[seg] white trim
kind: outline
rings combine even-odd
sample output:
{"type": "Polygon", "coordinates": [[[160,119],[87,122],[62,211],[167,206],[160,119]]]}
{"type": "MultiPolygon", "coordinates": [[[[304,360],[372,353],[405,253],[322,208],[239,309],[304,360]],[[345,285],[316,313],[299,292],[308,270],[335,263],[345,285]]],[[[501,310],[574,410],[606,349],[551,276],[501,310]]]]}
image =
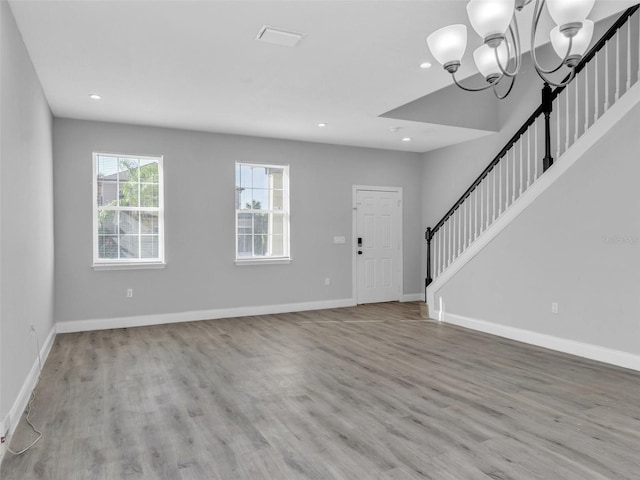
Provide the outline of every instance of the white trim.
{"type": "Polygon", "coordinates": [[[147,269],[162,269],[166,267],[166,262],[132,262],[130,263],[120,263],[98,264],[94,264],[90,267],[97,271],[108,270],[124,270],[147,269]]]}
{"type": "MultiPolygon", "coordinates": [[[[31,394],[38,381],[40,364],[38,358],[36,358],[21,388],[17,397],[8,413],[9,423],[9,429],[6,444],[10,442],[11,436],[14,432],[21,418],[23,413],[27,407],[31,394]]],[[[56,325],[54,325],[49,333],[42,346],[39,352],[43,367],[44,366],[53,345],[57,330],[56,325]]],[[[2,422],[2,429],[4,430],[5,424],[7,417],[2,422]]]]}
{"type": "Polygon", "coordinates": [[[400,203],[399,207],[398,230],[398,238],[400,250],[399,257],[399,268],[398,301],[401,301],[403,293],[403,253],[404,249],[403,240],[403,187],[377,186],[353,185],[352,188],[352,297],[357,302],[357,243],[357,195],[358,191],[366,191],[393,192],[398,193],[400,203]]]}
{"type": "MultiPolygon", "coordinates": [[[[245,162],[240,162],[235,162],[234,175],[235,195],[238,196],[238,188],[237,167],[241,166],[281,169],[283,173],[283,210],[267,210],[239,209],[235,206],[235,226],[234,233],[235,239],[234,243],[235,247],[234,256],[236,265],[257,265],[262,263],[283,264],[290,263],[291,242],[290,231],[291,216],[290,205],[290,164],[268,164],[245,162]],[[265,213],[270,215],[269,230],[272,230],[271,216],[275,214],[284,214],[284,230],[283,234],[284,244],[284,254],[280,256],[270,257],[251,257],[247,258],[238,256],[238,215],[241,213],[265,213]]],[[[269,190],[273,195],[274,188],[270,187],[269,190]]],[[[254,248],[252,243],[252,254],[254,248]]]]}
{"type": "Polygon", "coordinates": [[[640,356],[622,351],[545,334],[462,316],[449,313],[444,313],[444,322],[529,344],[606,363],[634,370],[640,371],[640,356]]]}
{"type": "Polygon", "coordinates": [[[401,295],[400,302],[413,302],[418,301],[423,302],[424,300],[424,294],[422,293],[416,293],[412,294],[405,294],[401,295]]]}
{"type": "MultiPolygon", "coordinates": [[[[156,156],[115,153],[97,152],[93,152],[92,157],[92,213],[93,217],[92,221],[93,257],[92,267],[97,270],[106,270],[111,268],[102,268],[102,266],[113,265],[117,266],[112,270],[125,269],[130,265],[138,263],[149,264],[165,264],[164,225],[164,159],[163,155],[154,155],[156,156]],[[132,210],[141,212],[150,211],[158,212],[158,257],[150,259],[133,259],[130,261],[99,259],[98,220],[97,189],[97,160],[98,156],[104,156],[151,160],[158,161],[158,207],[111,207],[107,209],[117,212],[124,210],[132,210]]],[[[131,267],[134,268],[164,268],[162,267],[131,267]]]]}
{"type": "Polygon", "coordinates": [[[473,243],[442,273],[427,287],[427,303],[435,308],[435,293],[440,289],[459,271],[487,245],[573,165],[631,110],[640,100],[640,81],[626,92],[624,96],[608,110],[558,159],[554,163],[552,167],[546,172],[513,204],[473,243]]]}
{"type": "Polygon", "coordinates": [[[57,322],[57,333],[64,333],[123,328],[195,321],[272,314],[351,307],[356,305],[355,299],[342,299],[285,304],[258,306],[237,307],[207,310],[181,312],[164,314],[84,320],[57,322]]]}
{"type": "Polygon", "coordinates": [[[290,264],[292,260],[289,258],[272,257],[258,258],[254,257],[250,257],[245,260],[243,259],[236,259],[234,263],[238,266],[263,265],[269,265],[290,264]]]}

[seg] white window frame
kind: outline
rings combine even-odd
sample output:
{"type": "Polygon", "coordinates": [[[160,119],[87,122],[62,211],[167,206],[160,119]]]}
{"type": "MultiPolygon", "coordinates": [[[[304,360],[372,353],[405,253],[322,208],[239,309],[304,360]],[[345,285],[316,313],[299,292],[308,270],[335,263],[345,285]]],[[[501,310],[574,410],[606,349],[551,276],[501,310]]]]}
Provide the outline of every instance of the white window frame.
{"type": "Polygon", "coordinates": [[[93,164],[92,168],[93,218],[93,258],[92,269],[97,270],[142,269],[164,268],[166,264],[164,246],[164,186],[163,155],[144,155],[98,152],[93,152],[92,159],[93,164]],[[99,208],[97,198],[97,188],[98,184],[97,173],[97,160],[99,156],[106,156],[122,158],[143,159],[158,161],[158,207],[109,207],[108,210],[118,211],[123,210],[158,213],[158,258],[141,258],[109,259],[99,258],[99,208]]]}
{"type": "MultiPolygon", "coordinates": [[[[283,208],[282,212],[273,210],[235,209],[235,227],[234,231],[235,241],[235,251],[234,253],[236,265],[286,264],[291,263],[290,248],[291,244],[290,239],[290,180],[289,165],[281,164],[267,164],[252,162],[245,162],[240,161],[235,162],[234,175],[234,194],[236,194],[237,183],[236,172],[238,166],[246,166],[264,168],[283,169],[283,208]],[[266,211],[271,216],[275,213],[284,213],[284,227],[283,237],[285,254],[281,256],[262,256],[238,257],[238,217],[239,213],[265,213],[266,211]]],[[[269,228],[271,229],[273,219],[269,218],[269,228]]]]}

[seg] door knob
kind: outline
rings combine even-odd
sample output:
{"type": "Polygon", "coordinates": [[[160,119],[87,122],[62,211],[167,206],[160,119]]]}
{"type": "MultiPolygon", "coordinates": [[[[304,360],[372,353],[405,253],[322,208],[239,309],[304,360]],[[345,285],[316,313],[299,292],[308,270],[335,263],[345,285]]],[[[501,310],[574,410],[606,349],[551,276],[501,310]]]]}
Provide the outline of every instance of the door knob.
{"type": "Polygon", "coordinates": [[[364,253],[360,250],[359,249],[357,253],[359,254],[357,255],[361,255],[364,253]]]}

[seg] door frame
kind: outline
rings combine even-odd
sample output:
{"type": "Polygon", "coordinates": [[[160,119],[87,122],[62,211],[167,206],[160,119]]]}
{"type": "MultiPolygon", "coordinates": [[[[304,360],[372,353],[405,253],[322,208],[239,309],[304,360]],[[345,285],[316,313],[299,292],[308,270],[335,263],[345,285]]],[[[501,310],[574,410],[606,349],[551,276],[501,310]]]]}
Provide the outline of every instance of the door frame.
{"type": "Polygon", "coordinates": [[[355,304],[358,305],[357,284],[357,256],[356,252],[357,248],[357,195],[358,191],[394,192],[398,194],[400,203],[398,208],[399,210],[398,227],[399,255],[399,268],[398,301],[402,301],[403,291],[403,197],[403,187],[353,185],[352,188],[352,239],[351,243],[352,247],[352,297],[355,304]]]}

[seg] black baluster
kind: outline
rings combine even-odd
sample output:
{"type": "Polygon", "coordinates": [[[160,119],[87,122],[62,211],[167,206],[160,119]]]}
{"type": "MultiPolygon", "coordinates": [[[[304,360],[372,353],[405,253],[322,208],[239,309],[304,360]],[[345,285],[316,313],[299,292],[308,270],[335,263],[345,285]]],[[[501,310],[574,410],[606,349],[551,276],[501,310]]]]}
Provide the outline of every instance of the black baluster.
{"type": "Polygon", "coordinates": [[[551,87],[546,82],[542,90],[542,104],[545,122],[545,156],[543,159],[543,172],[547,170],[553,163],[553,158],[551,155],[551,138],[550,117],[552,110],[552,102],[553,100],[551,87]]]}
{"type": "Polygon", "coordinates": [[[425,230],[425,239],[427,242],[427,271],[425,283],[425,289],[432,282],[431,267],[431,249],[432,231],[430,227],[425,230]]]}

